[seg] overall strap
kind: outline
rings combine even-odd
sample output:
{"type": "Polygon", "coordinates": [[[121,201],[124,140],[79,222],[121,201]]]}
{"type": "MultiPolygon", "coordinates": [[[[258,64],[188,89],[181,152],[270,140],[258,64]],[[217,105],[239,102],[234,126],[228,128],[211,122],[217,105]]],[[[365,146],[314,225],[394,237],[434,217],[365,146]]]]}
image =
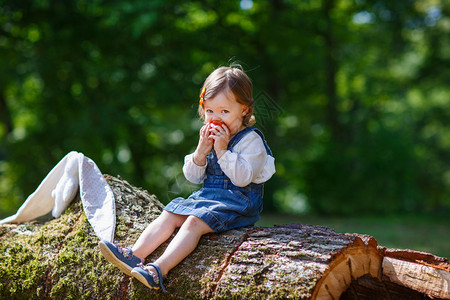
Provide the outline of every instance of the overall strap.
{"type": "Polygon", "coordinates": [[[273,156],[272,152],[267,143],[263,134],[259,129],[255,128],[254,127],[254,131],[260,136],[263,141],[264,145],[266,149],[267,154],[273,157],[273,156]]]}
{"type": "Polygon", "coordinates": [[[269,147],[266,141],[262,132],[258,129],[250,126],[245,128],[236,134],[230,141],[228,145],[228,150],[231,150],[246,134],[252,131],[255,131],[261,138],[264,144],[266,151],[268,155],[273,156],[272,152],[269,147]]]}

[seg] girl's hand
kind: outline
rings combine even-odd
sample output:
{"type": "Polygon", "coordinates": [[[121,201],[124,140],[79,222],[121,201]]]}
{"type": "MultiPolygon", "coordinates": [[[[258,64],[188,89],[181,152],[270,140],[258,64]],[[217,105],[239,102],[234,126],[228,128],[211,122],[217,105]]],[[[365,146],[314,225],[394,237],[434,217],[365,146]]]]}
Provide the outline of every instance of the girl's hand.
{"type": "Polygon", "coordinates": [[[194,153],[193,159],[195,164],[196,164],[200,166],[204,166],[206,163],[206,157],[213,147],[214,141],[210,136],[210,131],[209,133],[210,126],[208,125],[204,125],[200,130],[200,135],[198,145],[194,153]]]}
{"type": "Polygon", "coordinates": [[[211,135],[210,136],[214,141],[213,146],[218,158],[220,158],[227,150],[228,144],[231,138],[230,136],[230,132],[227,126],[225,125],[220,126],[218,125],[212,125],[210,130],[209,131],[211,135]]]}

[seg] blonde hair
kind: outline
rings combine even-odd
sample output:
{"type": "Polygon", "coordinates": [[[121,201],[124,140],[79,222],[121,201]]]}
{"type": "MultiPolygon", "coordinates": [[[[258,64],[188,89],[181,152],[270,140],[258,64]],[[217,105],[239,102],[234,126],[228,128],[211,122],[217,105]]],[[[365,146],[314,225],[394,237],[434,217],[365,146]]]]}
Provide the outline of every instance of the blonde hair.
{"type": "MultiPolygon", "coordinates": [[[[230,67],[220,67],[213,71],[206,79],[202,87],[201,92],[204,88],[203,101],[213,98],[221,92],[232,92],[237,102],[248,107],[248,111],[243,120],[243,126],[250,126],[257,123],[253,114],[254,110],[253,87],[252,82],[239,65],[234,65],[230,67]]],[[[204,111],[203,103],[201,103],[198,109],[198,113],[201,119],[205,121],[204,116],[205,112],[204,111]]]]}

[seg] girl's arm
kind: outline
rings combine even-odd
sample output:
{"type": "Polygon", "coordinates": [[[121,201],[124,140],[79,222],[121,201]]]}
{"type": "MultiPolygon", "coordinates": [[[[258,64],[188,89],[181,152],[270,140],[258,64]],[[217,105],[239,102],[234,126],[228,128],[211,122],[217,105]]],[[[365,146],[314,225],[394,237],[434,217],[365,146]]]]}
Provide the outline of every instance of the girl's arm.
{"type": "Polygon", "coordinates": [[[209,136],[209,125],[204,125],[200,130],[200,135],[198,144],[195,152],[186,156],[183,168],[183,172],[187,180],[193,183],[198,184],[202,183],[205,177],[206,165],[206,157],[211,150],[213,145],[213,140],[209,136]]]}
{"type": "Polygon", "coordinates": [[[193,153],[186,156],[185,157],[183,169],[183,173],[186,179],[191,182],[195,184],[200,184],[204,181],[206,174],[206,164],[203,166],[199,166],[195,163],[193,159],[194,153],[193,153]]]}
{"type": "Polygon", "coordinates": [[[199,166],[203,166],[206,165],[206,157],[211,150],[213,146],[213,140],[210,136],[209,127],[209,125],[204,125],[200,130],[200,135],[198,145],[194,153],[193,154],[193,162],[199,166]]]}

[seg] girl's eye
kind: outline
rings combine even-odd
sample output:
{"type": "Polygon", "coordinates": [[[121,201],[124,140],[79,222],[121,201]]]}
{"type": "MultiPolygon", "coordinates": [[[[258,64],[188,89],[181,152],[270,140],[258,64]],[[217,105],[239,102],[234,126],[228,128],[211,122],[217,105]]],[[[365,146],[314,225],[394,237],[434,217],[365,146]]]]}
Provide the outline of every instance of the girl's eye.
{"type": "Polygon", "coordinates": [[[212,113],[212,110],[208,109],[205,111],[208,113],[212,113]]]}
{"type": "Polygon", "coordinates": [[[230,111],[226,110],[223,110],[222,113],[228,113],[230,111]]]}

